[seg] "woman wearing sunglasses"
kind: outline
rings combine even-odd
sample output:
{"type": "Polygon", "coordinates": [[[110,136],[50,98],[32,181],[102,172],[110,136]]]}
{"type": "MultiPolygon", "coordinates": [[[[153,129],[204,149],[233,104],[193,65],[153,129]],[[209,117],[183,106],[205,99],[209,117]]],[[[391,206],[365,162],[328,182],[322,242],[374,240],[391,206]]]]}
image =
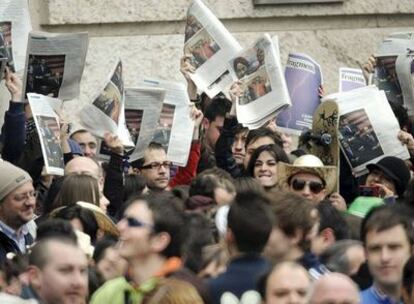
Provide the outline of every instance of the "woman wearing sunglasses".
{"type": "Polygon", "coordinates": [[[280,163],[278,167],[278,177],[288,190],[299,194],[317,204],[328,196],[334,206],[340,210],[346,210],[346,204],[343,198],[337,193],[333,193],[337,180],[337,168],[334,166],[324,166],[321,160],[313,155],[310,154],[299,157],[291,166],[290,164],[280,163]]]}
{"type": "Polygon", "coordinates": [[[267,192],[278,188],[278,183],[277,164],[279,161],[288,163],[289,159],[284,151],[280,146],[272,144],[273,145],[264,145],[257,148],[253,153],[250,159],[247,169],[248,175],[255,178],[264,188],[267,192]]]}

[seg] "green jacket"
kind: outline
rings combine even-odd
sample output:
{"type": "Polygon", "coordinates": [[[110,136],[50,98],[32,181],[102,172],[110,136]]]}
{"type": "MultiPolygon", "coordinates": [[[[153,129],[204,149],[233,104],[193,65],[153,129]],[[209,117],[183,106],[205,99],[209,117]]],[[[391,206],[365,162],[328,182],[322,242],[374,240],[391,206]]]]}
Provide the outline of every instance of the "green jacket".
{"type": "Polygon", "coordinates": [[[140,304],[144,298],[145,294],[153,290],[156,286],[158,279],[156,278],[152,278],[141,284],[138,288],[134,288],[124,277],[120,277],[115,279],[108,281],[95,292],[92,297],[90,304],[125,304],[129,303],[140,304]]]}

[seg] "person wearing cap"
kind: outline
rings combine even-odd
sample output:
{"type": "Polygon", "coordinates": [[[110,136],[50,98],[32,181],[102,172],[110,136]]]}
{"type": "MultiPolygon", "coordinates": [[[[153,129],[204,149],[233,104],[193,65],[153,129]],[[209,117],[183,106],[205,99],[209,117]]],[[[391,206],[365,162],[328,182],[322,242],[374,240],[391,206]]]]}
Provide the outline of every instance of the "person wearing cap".
{"type": "Polygon", "coordinates": [[[278,179],[280,184],[285,187],[288,191],[296,193],[316,203],[318,203],[324,199],[329,195],[329,199],[338,210],[346,210],[346,204],[344,200],[338,193],[334,192],[337,180],[337,168],[334,166],[325,166],[319,158],[311,154],[307,154],[296,159],[292,165],[281,162],[278,165],[278,179]]]}
{"type": "Polygon", "coordinates": [[[0,248],[0,263],[6,259],[6,255],[10,252],[17,253],[26,253],[26,247],[33,243],[33,237],[30,235],[27,223],[33,219],[36,202],[36,193],[32,183],[32,179],[27,172],[6,161],[0,160],[0,248]]]}
{"type": "Polygon", "coordinates": [[[380,191],[380,196],[386,199],[394,197],[402,197],[403,194],[411,178],[409,169],[403,160],[393,156],[387,156],[378,161],[376,164],[368,164],[367,168],[369,172],[365,182],[365,186],[379,187],[380,191]]]}

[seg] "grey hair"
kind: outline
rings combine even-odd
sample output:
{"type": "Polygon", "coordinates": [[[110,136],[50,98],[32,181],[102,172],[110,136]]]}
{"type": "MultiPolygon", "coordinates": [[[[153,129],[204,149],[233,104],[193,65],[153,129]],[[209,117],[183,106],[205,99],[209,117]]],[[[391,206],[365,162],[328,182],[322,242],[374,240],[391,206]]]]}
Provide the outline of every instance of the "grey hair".
{"type": "Polygon", "coordinates": [[[349,275],[351,270],[351,266],[346,253],[349,248],[356,246],[363,246],[362,242],[355,240],[340,240],[335,243],[326,249],[320,256],[321,261],[329,270],[333,272],[337,272],[349,275]]]}

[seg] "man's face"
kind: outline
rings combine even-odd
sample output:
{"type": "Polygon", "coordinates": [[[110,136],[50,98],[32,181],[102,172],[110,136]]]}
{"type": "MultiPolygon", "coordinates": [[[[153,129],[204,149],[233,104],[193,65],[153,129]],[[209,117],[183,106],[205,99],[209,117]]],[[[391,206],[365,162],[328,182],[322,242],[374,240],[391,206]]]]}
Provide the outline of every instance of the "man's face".
{"type": "Polygon", "coordinates": [[[217,141],[220,135],[223,128],[224,122],[224,117],[222,116],[216,116],[215,120],[210,122],[209,123],[207,119],[205,119],[206,122],[204,126],[205,126],[205,136],[208,144],[210,148],[214,149],[217,141]]]}
{"type": "Polygon", "coordinates": [[[23,225],[33,219],[36,202],[35,191],[31,181],[28,181],[14,190],[6,196],[0,204],[0,219],[6,224],[14,229],[19,229],[23,225]]]}
{"type": "Polygon", "coordinates": [[[321,178],[315,175],[308,173],[298,173],[291,178],[289,186],[290,191],[298,194],[314,202],[314,203],[318,203],[323,200],[326,196],[326,190],[324,186],[323,187],[323,182],[321,178]]]}
{"type": "Polygon", "coordinates": [[[86,298],[88,294],[88,282],[87,259],[85,255],[80,249],[73,245],[65,244],[57,242],[51,242],[48,246],[49,253],[47,263],[42,269],[35,267],[34,274],[31,278],[31,283],[37,292],[43,303],[48,304],[81,304],[86,303],[86,298]]]}
{"type": "Polygon", "coordinates": [[[366,241],[365,248],[369,269],[374,281],[379,287],[394,288],[401,283],[403,268],[411,253],[411,247],[406,232],[402,225],[398,225],[380,232],[373,230],[369,231],[366,235],[366,241]]]}
{"type": "Polygon", "coordinates": [[[281,266],[271,273],[266,284],[266,298],[265,304],[305,304],[307,291],[310,285],[310,280],[306,271],[300,267],[293,267],[290,265],[286,264],[281,266]]]}
{"type": "Polygon", "coordinates": [[[259,147],[263,145],[266,145],[275,144],[274,140],[272,138],[265,136],[267,137],[261,137],[252,142],[250,142],[248,146],[246,148],[246,154],[243,162],[244,166],[246,169],[250,160],[251,156],[255,150],[259,147]]]}
{"type": "Polygon", "coordinates": [[[136,258],[144,258],[151,254],[151,235],[154,223],[153,218],[152,211],[150,210],[145,202],[138,202],[133,204],[127,208],[124,214],[124,218],[117,224],[120,234],[119,252],[120,256],[128,260],[136,258]],[[134,220],[142,225],[133,225],[134,220]]]}
{"type": "Polygon", "coordinates": [[[86,157],[92,157],[96,156],[97,150],[97,141],[95,137],[90,133],[86,131],[81,131],[72,135],[72,139],[76,141],[82,149],[83,153],[86,157]]]}
{"type": "Polygon", "coordinates": [[[231,148],[233,157],[238,165],[244,164],[243,163],[243,161],[246,154],[245,143],[247,137],[248,131],[246,131],[248,130],[237,133],[234,138],[234,141],[231,148]]]}
{"type": "Polygon", "coordinates": [[[146,150],[144,154],[144,162],[143,166],[152,165],[158,165],[160,166],[155,166],[152,168],[141,169],[140,171],[142,175],[146,178],[147,185],[150,189],[155,190],[161,191],[166,189],[168,185],[170,177],[170,167],[168,166],[160,165],[167,162],[167,157],[166,152],[162,149],[153,149],[149,150],[146,150]]]}
{"type": "Polygon", "coordinates": [[[386,187],[390,190],[395,194],[396,194],[396,188],[393,180],[387,177],[381,170],[375,169],[368,174],[365,184],[367,186],[375,186],[376,184],[380,184],[386,187]]]}

